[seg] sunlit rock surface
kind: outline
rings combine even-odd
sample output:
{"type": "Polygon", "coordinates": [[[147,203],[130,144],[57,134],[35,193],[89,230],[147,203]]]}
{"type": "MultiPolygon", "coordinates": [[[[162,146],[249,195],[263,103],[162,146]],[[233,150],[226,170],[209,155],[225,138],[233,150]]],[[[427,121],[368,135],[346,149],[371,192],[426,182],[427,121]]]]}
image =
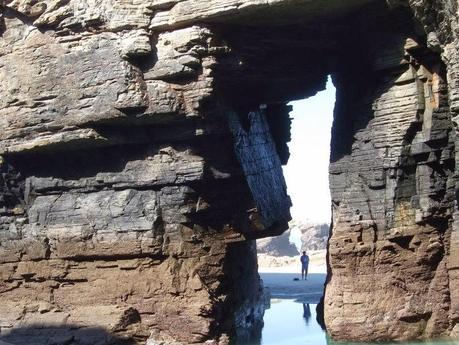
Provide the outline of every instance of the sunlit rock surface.
{"type": "Polygon", "coordinates": [[[294,243],[290,242],[290,229],[281,235],[276,237],[265,238],[263,239],[257,240],[257,254],[265,254],[273,256],[296,256],[300,254],[294,243]]]}
{"type": "Polygon", "coordinates": [[[459,70],[456,3],[452,1],[312,0],[148,0],[84,0],[55,1],[4,0],[0,5],[0,117],[1,190],[0,208],[0,338],[16,345],[34,337],[40,345],[50,336],[56,344],[79,343],[73,329],[103,330],[98,339],[138,344],[166,341],[187,344],[214,340],[224,344],[231,335],[249,336],[251,328],[256,330],[263,312],[263,296],[257,272],[254,239],[280,234],[288,227],[290,202],[280,166],[288,161],[289,122],[287,101],[310,96],[323,88],[330,73],[338,90],[331,148],[330,182],[333,206],[333,221],[329,246],[329,274],[325,298],[325,320],[329,333],[336,339],[375,340],[459,336],[459,229],[456,195],[456,119],[459,106],[459,70]]]}
{"type": "Polygon", "coordinates": [[[300,241],[301,245],[300,251],[322,250],[326,249],[330,232],[330,226],[325,223],[317,223],[305,221],[293,221],[289,224],[292,232],[296,232],[299,236],[300,241]]]}

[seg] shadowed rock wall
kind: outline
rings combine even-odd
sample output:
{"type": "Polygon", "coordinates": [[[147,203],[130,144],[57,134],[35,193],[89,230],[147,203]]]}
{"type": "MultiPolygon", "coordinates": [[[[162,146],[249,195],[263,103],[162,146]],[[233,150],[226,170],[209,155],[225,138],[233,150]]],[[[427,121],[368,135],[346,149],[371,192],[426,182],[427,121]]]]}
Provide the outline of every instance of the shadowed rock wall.
{"type": "MultiPolygon", "coordinates": [[[[213,90],[212,69],[221,47],[213,44],[212,34],[208,29],[196,26],[159,34],[146,33],[153,11],[139,4],[69,3],[65,4],[9,2],[2,9],[2,36],[0,40],[1,112],[2,124],[0,271],[0,334],[14,344],[22,344],[34,337],[33,329],[71,329],[77,327],[97,327],[144,344],[147,338],[197,344],[224,333],[235,333],[235,323],[248,330],[259,321],[263,311],[254,245],[240,234],[254,229],[246,211],[257,212],[241,168],[233,151],[234,145],[227,118],[214,101],[203,107],[213,90]]],[[[282,208],[289,220],[288,197],[282,208]]],[[[263,230],[261,222],[256,229],[263,230]]]]}
{"type": "Polygon", "coordinates": [[[459,279],[456,198],[455,132],[457,68],[456,6],[451,2],[388,2],[377,0],[329,1],[152,0],[148,1],[70,0],[66,2],[7,0],[0,5],[0,145],[1,164],[0,235],[0,336],[17,345],[39,328],[56,329],[65,343],[75,327],[103,330],[142,345],[147,339],[199,343],[212,339],[228,342],[225,334],[247,337],[259,328],[263,309],[262,292],[256,268],[256,252],[252,239],[279,234],[286,229],[290,205],[280,167],[287,162],[289,134],[288,101],[311,96],[323,88],[330,73],[338,90],[331,148],[330,184],[333,203],[333,225],[329,246],[329,274],[325,299],[325,322],[334,338],[364,340],[405,339],[457,334],[459,279]]]}
{"type": "Polygon", "coordinates": [[[414,32],[404,34],[394,25],[380,33],[385,23],[374,18],[375,26],[365,26],[371,40],[380,42],[379,47],[367,42],[373,54],[382,53],[366,67],[352,59],[347,60],[349,69],[335,73],[334,79],[338,90],[333,131],[330,179],[333,207],[333,226],[329,246],[329,260],[331,271],[325,297],[325,319],[332,336],[340,338],[402,339],[448,335],[454,323],[448,316],[451,306],[448,267],[450,257],[452,222],[454,203],[455,138],[451,120],[445,71],[439,56],[422,45],[414,32]]]}

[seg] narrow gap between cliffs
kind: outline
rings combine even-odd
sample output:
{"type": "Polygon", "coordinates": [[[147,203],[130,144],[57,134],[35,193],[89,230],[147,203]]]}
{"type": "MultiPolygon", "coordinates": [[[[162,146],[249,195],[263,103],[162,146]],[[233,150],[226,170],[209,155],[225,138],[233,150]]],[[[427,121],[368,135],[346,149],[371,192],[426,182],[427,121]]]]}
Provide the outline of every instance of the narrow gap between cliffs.
{"type": "Polygon", "coordinates": [[[309,98],[291,102],[291,141],[289,145],[290,157],[283,170],[289,194],[292,200],[292,220],[289,224],[290,228],[281,236],[257,240],[257,245],[259,272],[265,287],[270,294],[270,304],[264,315],[264,326],[258,339],[253,339],[248,342],[239,342],[238,345],[266,345],[282,343],[296,345],[311,341],[318,345],[327,344],[325,333],[317,320],[317,307],[322,297],[327,270],[326,253],[331,215],[331,204],[328,180],[328,169],[330,154],[330,141],[336,92],[330,77],[326,89],[309,98]],[[309,257],[308,273],[306,279],[302,280],[300,255],[305,250],[309,257]]]}

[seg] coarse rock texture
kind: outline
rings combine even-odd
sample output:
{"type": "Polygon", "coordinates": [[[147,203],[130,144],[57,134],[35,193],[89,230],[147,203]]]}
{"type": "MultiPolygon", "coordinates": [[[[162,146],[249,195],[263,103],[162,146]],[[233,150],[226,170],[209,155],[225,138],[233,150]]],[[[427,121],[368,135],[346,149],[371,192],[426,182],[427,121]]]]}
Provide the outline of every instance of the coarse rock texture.
{"type": "MultiPolygon", "coordinates": [[[[84,339],[85,333],[71,331],[76,328],[101,329],[129,342],[143,344],[148,340],[200,343],[224,334],[246,333],[259,324],[263,313],[262,288],[257,274],[255,245],[241,233],[268,230],[278,233],[284,230],[290,204],[284,185],[278,184],[262,194],[280,196],[276,225],[258,217],[256,205],[235,154],[233,135],[229,129],[227,117],[212,109],[216,103],[203,107],[213,90],[213,66],[222,47],[214,43],[210,29],[196,26],[159,34],[147,32],[151,11],[139,3],[29,2],[14,1],[2,8],[3,31],[0,42],[1,124],[1,169],[0,294],[0,334],[8,343],[25,344],[32,338],[38,343],[80,343],[95,344],[94,339],[84,339]]],[[[253,118],[262,126],[253,134],[254,140],[271,141],[271,148],[250,143],[250,131],[243,131],[248,139],[239,146],[241,153],[258,154],[266,166],[265,176],[283,181],[279,160],[263,115],[256,113],[253,118]],[[270,149],[272,158],[263,157],[270,149]]],[[[241,128],[237,117],[231,124],[235,135],[241,128]]]]}
{"type": "Polygon", "coordinates": [[[287,143],[290,139],[289,100],[312,96],[324,87],[330,73],[338,90],[331,144],[330,186],[334,211],[328,258],[329,267],[324,306],[325,323],[332,337],[339,339],[377,340],[459,336],[459,226],[456,133],[459,111],[458,9],[455,0],[347,0],[3,0],[0,4],[0,339],[9,343],[64,344],[161,343],[228,343],[228,336],[250,337],[251,330],[258,331],[265,302],[256,268],[255,238],[279,235],[288,228],[290,202],[280,166],[289,160],[287,143]]]}
{"type": "Polygon", "coordinates": [[[384,24],[374,17],[375,26],[365,26],[372,40],[368,44],[373,53],[379,55],[368,67],[355,60],[347,60],[349,68],[334,74],[334,80],[338,90],[335,110],[330,171],[330,184],[333,206],[333,224],[329,247],[330,272],[325,297],[325,322],[330,333],[336,338],[358,338],[379,340],[416,338],[455,335],[457,320],[457,275],[454,215],[455,205],[455,148],[456,134],[453,128],[454,111],[454,90],[447,84],[447,71],[436,49],[430,49],[426,35],[421,41],[414,33],[403,31],[395,24],[388,30],[381,30],[384,24]],[[381,42],[378,47],[372,47],[372,42],[381,42]],[[389,39],[391,31],[398,34],[389,39]]]}

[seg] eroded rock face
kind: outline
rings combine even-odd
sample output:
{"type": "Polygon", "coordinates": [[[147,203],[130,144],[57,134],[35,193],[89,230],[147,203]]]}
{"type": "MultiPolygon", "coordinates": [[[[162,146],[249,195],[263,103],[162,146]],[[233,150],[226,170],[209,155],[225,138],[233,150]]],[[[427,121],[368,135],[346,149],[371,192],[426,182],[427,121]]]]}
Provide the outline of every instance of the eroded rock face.
{"type": "MultiPolygon", "coordinates": [[[[213,34],[209,29],[197,26],[156,34],[147,31],[153,11],[142,4],[93,3],[11,2],[2,8],[2,36],[0,44],[2,182],[0,249],[1,279],[0,334],[5,341],[17,344],[28,343],[31,338],[47,343],[49,339],[58,343],[111,343],[106,333],[87,337],[95,328],[117,336],[117,341],[144,344],[147,339],[197,343],[218,337],[223,333],[234,334],[236,323],[248,332],[259,322],[263,312],[262,292],[256,269],[255,246],[240,234],[274,227],[269,222],[249,220],[247,210],[256,218],[257,211],[241,168],[233,152],[234,144],[225,114],[217,112],[215,101],[203,108],[213,90],[213,67],[220,50],[227,49],[213,42],[213,34]],[[75,328],[89,330],[76,333],[75,328]]],[[[278,172],[281,166],[274,150],[271,158],[261,157],[278,172]]],[[[280,205],[288,221],[289,199],[284,192],[285,205],[280,205]]],[[[254,137],[271,139],[267,126],[264,133],[255,133],[254,137]]]]}
{"type": "Polygon", "coordinates": [[[5,341],[20,345],[25,339],[53,337],[55,343],[85,343],[75,329],[100,329],[117,337],[110,341],[105,334],[93,335],[102,342],[152,343],[159,341],[202,343],[209,339],[226,343],[226,334],[247,337],[258,326],[264,307],[252,239],[280,234],[288,227],[290,202],[280,166],[288,161],[289,122],[287,101],[312,95],[323,88],[330,73],[338,90],[333,130],[330,177],[333,205],[333,226],[329,246],[330,271],[325,298],[325,322],[334,338],[363,340],[404,339],[458,334],[459,288],[456,183],[457,62],[456,3],[446,2],[356,0],[352,1],[131,0],[55,1],[4,0],[0,6],[0,149],[1,159],[0,276],[0,335],[5,341]]]}
{"type": "MultiPolygon", "coordinates": [[[[456,136],[452,120],[455,116],[454,95],[447,73],[452,67],[444,66],[431,43],[434,33],[429,33],[422,44],[411,35],[393,39],[386,53],[380,55],[371,68],[375,73],[370,77],[356,77],[363,67],[352,63],[349,70],[336,74],[335,79],[338,91],[332,145],[330,180],[333,203],[333,228],[329,246],[329,259],[331,271],[325,297],[325,320],[332,335],[337,338],[358,338],[356,331],[363,337],[380,340],[431,337],[454,334],[457,321],[455,309],[456,280],[455,265],[457,258],[455,238],[455,146],[456,136]]],[[[451,53],[446,49],[443,53],[443,61],[451,60],[451,53]]],[[[375,31],[371,31],[373,40],[385,40],[375,31]]],[[[379,51],[386,50],[382,44],[379,51]]],[[[410,4],[415,8],[420,4],[410,4]]]]}

